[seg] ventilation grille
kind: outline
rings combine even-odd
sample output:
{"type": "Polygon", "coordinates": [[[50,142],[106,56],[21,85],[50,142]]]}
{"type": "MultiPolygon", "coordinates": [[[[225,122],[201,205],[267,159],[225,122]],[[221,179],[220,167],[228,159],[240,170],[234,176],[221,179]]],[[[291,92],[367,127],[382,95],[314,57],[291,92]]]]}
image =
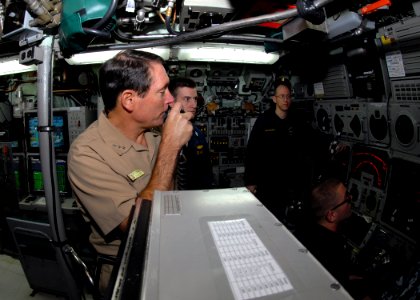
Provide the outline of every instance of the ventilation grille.
{"type": "Polygon", "coordinates": [[[323,81],[324,97],[327,98],[348,98],[352,97],[352,90],[350,84],[348,73],[345,65],[339,65],[331,67],[328,71],[327,75],[323,81]]]}
{"type": "Polygon", "coordinates": [[[402,55],[404,66],[404,68],[406,75],[410,75],[419,74],[420,72],[420,51],[417,51],[413,52],[403,52],[402,55]]]}
{"type": "Polygon", "coordinates": [[[181,213],[181,205],[179,197],[176,195],[164,195],[164,215],[180,215],[181,213]]]}

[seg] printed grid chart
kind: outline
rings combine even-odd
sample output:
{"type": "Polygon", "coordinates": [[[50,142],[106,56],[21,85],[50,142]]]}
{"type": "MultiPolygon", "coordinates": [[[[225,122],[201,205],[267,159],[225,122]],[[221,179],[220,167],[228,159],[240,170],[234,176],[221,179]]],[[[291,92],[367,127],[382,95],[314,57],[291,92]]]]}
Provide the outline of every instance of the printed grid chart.
{"type": "Polygon", "coordinates": [[[256,298],[287,291],[293,289],[293,287],[285,274],[250,225],[246,219],[235,219],[237,220],[216,221],[212,221],[208,223],[217,249],[230,285],[236,300],[243,300],[256,298]]]}

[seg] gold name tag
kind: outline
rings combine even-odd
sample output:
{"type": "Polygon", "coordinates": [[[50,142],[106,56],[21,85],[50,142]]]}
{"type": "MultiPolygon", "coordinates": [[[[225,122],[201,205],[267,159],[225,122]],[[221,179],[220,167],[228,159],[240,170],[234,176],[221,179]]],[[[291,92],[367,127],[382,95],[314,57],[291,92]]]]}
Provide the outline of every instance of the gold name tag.
{"type": "Polygon", "coordinates": [[[142,170],[138,169],[137,169],[133,171],[129,174],[128,173],[128,178],[132,181],[134,181],[144,175],[144,172],[142,170]]]}

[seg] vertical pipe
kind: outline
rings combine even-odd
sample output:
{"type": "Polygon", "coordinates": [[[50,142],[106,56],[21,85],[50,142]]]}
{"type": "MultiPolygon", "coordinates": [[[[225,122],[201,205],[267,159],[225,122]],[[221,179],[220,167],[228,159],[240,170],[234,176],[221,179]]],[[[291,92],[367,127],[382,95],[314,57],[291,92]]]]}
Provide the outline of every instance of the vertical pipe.
{"type": "Polygon", "coordinates": [[[4,17],[5,12],[5,8],[1,2],[0,3],[0,36],[3,35],[4,22],[5,16],[4,17]]]}
{"type": "Polygon", "coordinates": [[[47,210],[52,233],[53,245],[55,247],[57,260],[65,279],[68,297],[73,300],[81,299],[81,289],[77,284],[74,276],[74,272],[69,259],[64,250],[67,243],[58,189],[58,183],[56,173],[54,146],[54,138],[52,98],[53,40],[53,36],[48,36],[43,41],[40,46],[42,52],[43,60],[38,66],[37,80],[38,118],[38,125],[40,145],[40,154],[47,210]]]}

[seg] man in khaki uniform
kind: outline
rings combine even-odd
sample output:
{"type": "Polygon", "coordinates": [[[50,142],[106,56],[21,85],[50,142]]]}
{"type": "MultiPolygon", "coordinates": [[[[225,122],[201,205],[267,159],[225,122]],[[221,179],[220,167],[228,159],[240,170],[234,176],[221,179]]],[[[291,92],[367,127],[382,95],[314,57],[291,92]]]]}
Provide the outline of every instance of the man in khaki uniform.
{"type": "MultiPolygon", "coordinates": [[[[128,50],[119,53],[101,67],[99,75],[100,90],[104,102],[105,110],[93,124],[72,143],[68,156],[68,175],[72,188],[86,220],[91,223],[92,231],[90,240],[98,253],[115,256],[118,252],[121,239],[128,226],[128,217],[132,206],[143,199],[152,200],[154,190],[173,190],[173,176],[180,149],[187,143],[192,134],[191,113],[180,113],[182,107],[178,104],[173,106],[164,123],[169,104],[173,103],[173,98],[168,90],[169,79],[163,66],[163,60],[158,56],[145,52],[128,50]],[[162,126],[161,133],[154,132],[153,128],[162,126]]],[[[104,268],[101,277],[100,291],[105,291],[112,268],[104,268]]]]}

